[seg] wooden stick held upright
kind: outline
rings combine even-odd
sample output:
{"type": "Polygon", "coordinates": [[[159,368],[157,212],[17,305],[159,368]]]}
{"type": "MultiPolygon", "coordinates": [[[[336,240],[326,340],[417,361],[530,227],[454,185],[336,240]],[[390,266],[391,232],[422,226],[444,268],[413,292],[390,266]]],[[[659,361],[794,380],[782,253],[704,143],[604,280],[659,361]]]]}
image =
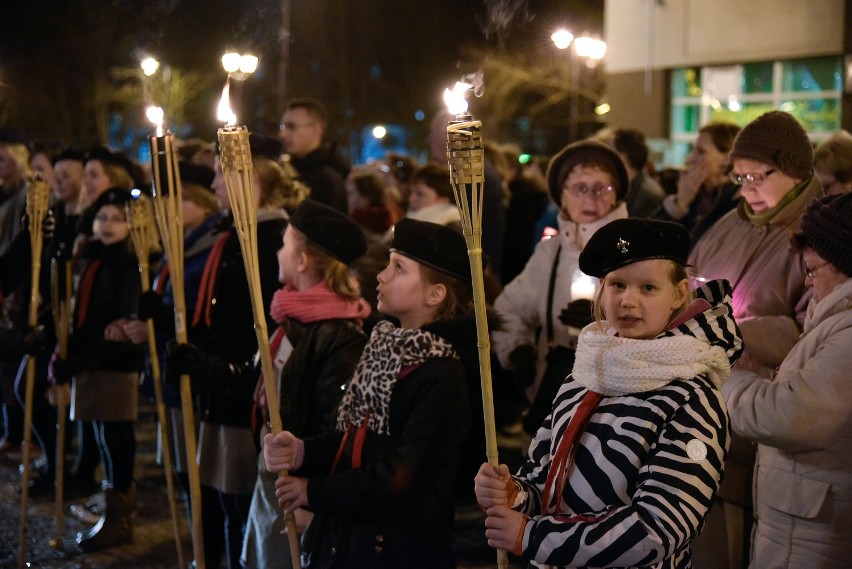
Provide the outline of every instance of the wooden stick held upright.
{"type": "MultiPolygon", "coordinates": [[[[153,318],[146,320],[149,354],[158,420],[159,420],[162,445],[164,473],[167,485],[167,491],[179,566],[186,567],[180,532],[177,503],[174,484],[169,425],[167,419],[160,381],[160,371],[153,318]]],[[[151,215],[151,207],[147,198],[141,194],[125,206],[132,244],[138,261],[141,285],[141,289],[143,293],[150,289],[149,264],[149,255],[156,246],[159,237],[151,215]]]]}
{"type": "MultiPolygon", "coordinates": [[[[173,135],[169,132],[163,136],[153,136],[149,138],[152,161],[153,199],[155,215],[170,266],[170,275],[174,298],[175,339],[181,344],[187,344],[186,313],[183,272],[184,258],[184,243],[182,207],[182,192],[173,135]]],[[[205,565],[201,516],[201,496],[199,472],[196,454],[197,446],[192,395],[189,375],[180,375],[181,406],[185,437],[188,473],[190,490],[191,526],[196,569],[204,569],[205,565]]]]}
{"type": "MultiPolygon", "coordinates": [[[[43,238],[43,223],[49,207],[50,186],[40,177],[30,178],[27,190],[26,212],[28,216],[31,251],[31,265],[30,298],[28,314],[28,326],[33,329],[38,323],[39,287],[43,238]]],[[[28,511],[30,468],[31,455],[30,451],[32,416],[32,404],[34,388],[35,360],[34,356],[27,356],[25,379],[25,388],[23,458],[23,472],[21,484],[20,524],[18,568],[23,569],[25,564],[28,528],[28,511]]]]}
{"type": "MultiPolygon", "coordinates": [[[[59,357],[66,361],[70,326],[71,309],[72,269],[70,261],[61,261],[54,257],[51,261],[51,303],[59,357]],[[60,273],[65,280],[62,289],[65,293],[60,301],[60,273]]],[[[53,389],[57,411],[57,432],[55,460],[55,506],[54,510],[55,524],[55,537],[51,539],[49,545],[54,548],[61,548],[64,529],[64,484],[66,409],[69,403],[66,397],[67,390],[65,385],[56,385],[53,389]]]]}
{"type": "MultiPolygon", "coordinates": [[[[247,128],[240,126],[226,126],[218,131],[221,164],[235,225],[241,246],[250,292],[257,339],[272,434],[282,432],[282,427],[274,368],[272,363],[259,274],[257,240],[257,226],[253,182],[253,170],[247,128]]],[[[301,567],[299,541],[293,514],[289,513],[285,518],[293,567],[301,567]]],[[[287,476],[287,471],[279,471],[278,476],[287,476]]]]}
{"type": "MultiPolygon", "coordinates": [[[[478,346],[487,461],[494,466],[499,465],[495,423],[490,358],[490,343],[487,324],[482,257],[482,219],[484,184],[484,150],[482,140],[481,122],[472,119],[471,115],[458,115],[456,120],[448,122],[447,133],[447,153],[455,199],[460,213],[465,240],[467,244],[471,272],[478,346]]],[[[497,565],[502,569],[509,566],[506,551],[497,550],[497,565]]]]}

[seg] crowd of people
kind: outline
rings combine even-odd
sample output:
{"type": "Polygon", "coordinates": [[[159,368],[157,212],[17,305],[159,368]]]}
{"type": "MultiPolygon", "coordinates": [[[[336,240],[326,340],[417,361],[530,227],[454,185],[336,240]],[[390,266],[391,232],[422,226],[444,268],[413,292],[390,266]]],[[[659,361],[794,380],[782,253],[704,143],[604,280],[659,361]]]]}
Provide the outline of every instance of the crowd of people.
{"type": "Polygon", "coordinates": [[[279,136],[250,135],[259,282],[278,401],[269,405],[240,240],[216,146],[197,140],[179,141],[184,259],[169,259],[158,246],[145,252],[154,286],[144,291],[126,209],[152,186],[150,171],[119,152],[102,147],[85,150],[30,143],[15,133],[0,131],[0,379],[3,413],[0,455],[11,462],[37,458],[27,493],[35,500],[53,497],[60,472],[72,514],[92,526],[75,537],[83,553],[120,546],[134,539],[136,433],[139,400],[161,389],[169,421],[159,436],[168,439],[176,484],[191,497],[191,463],[198,465],[201,519],[190,520],[202,537],[207,567],[293,567],[287,531],[299,532],[302,567],[454,567],[453,518],[458,505],[479,504],[487,542],[524,566],[701,568],[846,567],[852,555],[852,411],[845,383],[852,329],[852,135],[839,131],[814,148],[802,126],[788,112],[770,111],[744,126],[721,122],[704,124],[676,181],[667,192],[650,165],[643,133],[623,127],[568,144],[544,164],[521,165],[513,146],[487,143],[482,227],[496,429],[524,441],[521,468],[487,464],[473,282],[446,158],[446,119],[441,113],[433,120],[428,162],[399,154],[353,168],[327,139],[328,115],[322,103],[304,97],[287,102],[279,136]],[[25,197],[35,175],[51,184],[51,207],[44,223],[37,326],[28,323],[32,260],[25,197]],[[60,349],[51,299],[73,297],[67,349],[60,349]],[[176,333],[174,267],[183,268],[186,343],[176,333]],[[72,452],[57,458],[56,412],[66,413],[74,428],[72,452]],[[25,362],[36,362],[31,424],[24,426],[25,362]],[[195,432],[185,433],[180,382],[189,376],[195,432]],[[279,407],[285,430],[273,433],[270,408],[279,407]],[[32,428],[32,447],[22,450],[25,427],[32,428]],[[186,457],[188,435],[197,454],[186,457]]]}

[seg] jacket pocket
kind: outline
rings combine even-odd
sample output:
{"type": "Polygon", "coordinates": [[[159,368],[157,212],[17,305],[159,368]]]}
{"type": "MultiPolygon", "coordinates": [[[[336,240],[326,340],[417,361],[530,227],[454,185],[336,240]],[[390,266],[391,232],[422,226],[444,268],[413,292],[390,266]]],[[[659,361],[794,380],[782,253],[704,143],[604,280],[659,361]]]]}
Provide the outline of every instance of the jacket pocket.
{"type": "Polygon", "coordinates": [[[831,486],[829,483],[806,478],[793,473],[772,469],[763,469],[760,481],[764,483],[762,489],[758,485],[758,501],[764,506],[791,515],[807,519],[814,518],[819,514],[831,486]]]}

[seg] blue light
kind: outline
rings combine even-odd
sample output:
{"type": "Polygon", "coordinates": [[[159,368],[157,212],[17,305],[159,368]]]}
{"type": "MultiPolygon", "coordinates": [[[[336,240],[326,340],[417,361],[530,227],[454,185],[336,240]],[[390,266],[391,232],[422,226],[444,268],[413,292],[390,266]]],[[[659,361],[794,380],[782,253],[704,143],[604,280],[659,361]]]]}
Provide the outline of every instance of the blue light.
{"type": "Polygon", "coordinates": [[[415,111],[414,116],[417,121],[423,121],[425,117],[425,114],[423,110],[419,109],[415,111]]]}
{"type": "Polygon", "coordinates": [[[131,197],[135,200],[135,199],[139,199],[142,194],[142,191],[138,188],[133,188],[130,193],[131,193],[131,197]]]}

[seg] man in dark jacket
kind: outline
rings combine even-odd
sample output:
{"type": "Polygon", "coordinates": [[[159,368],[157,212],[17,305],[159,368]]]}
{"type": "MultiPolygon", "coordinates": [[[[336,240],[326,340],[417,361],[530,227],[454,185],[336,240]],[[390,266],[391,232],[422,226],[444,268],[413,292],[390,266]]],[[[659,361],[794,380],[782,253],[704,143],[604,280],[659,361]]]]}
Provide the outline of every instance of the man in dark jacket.
{"type": "Polygon", "coordinates": [[[281,136],[286,151],[299,175],[299,179],[311,189],[310,198],[343,212],[347,213],[347,203],[344,181],[350,170],[348,162],[336,149],[332,144],[323,142],[323,137],[327,126],[328,114],[324,104],[309,97],[289,100],[281,121],[281,136]]]}

